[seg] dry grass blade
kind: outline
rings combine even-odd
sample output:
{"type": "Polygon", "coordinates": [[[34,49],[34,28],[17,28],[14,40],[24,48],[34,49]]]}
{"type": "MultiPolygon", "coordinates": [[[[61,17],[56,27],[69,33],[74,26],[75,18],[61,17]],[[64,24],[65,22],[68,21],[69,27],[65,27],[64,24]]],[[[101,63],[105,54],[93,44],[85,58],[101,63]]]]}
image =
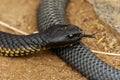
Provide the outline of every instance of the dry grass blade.
{"type": "MultiPolygon", "coordinates": [[[[2,25],[12,30],[24,35],[28,35],[29,34],[16,28],[12,26],[1,21],[0,20],[0,25],[2,25]]],[[[111,53],[98,51],[94,50],[91,50],[92,52],[101,54],[114,56],[120,56],[120,54],[111,53]]],[[[36,32],[38,32],[37,30],[36,32]]]]}
{"type": "Polygon", "coordinates": [[[107,52],[98,51],[94,50],[90,50],[95,53],[107,55],[114,56],[120,56],[120,54],[111,53],[107,52]]]}
{"type": "Polygon", "coordinates": [[[22,31],[6,23],[2,21],[0,21],[0,25],[1,25],[12,30],[24,35],[28,35],[28,33],[22,31]]]}

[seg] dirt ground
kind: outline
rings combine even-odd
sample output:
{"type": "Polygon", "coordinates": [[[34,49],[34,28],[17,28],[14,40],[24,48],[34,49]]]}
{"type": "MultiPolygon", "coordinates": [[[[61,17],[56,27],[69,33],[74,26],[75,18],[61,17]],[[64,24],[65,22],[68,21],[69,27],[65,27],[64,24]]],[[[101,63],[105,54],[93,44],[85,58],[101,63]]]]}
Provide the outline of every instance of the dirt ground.
{"type": "MultiPolygon", "coordinates": [[[[14,58],[0,56],[0,80],[87,80],[86,78],[73,69],[53,53],[49,51],[42,51],[30,57],[14,58]]],[[[109,52],[116,53],[120,54],[120,37],[118,33],[108,25],[104,23],[104,22],[100,20],[94,11],[94,10],[91,4],[90,4],[85,0],[71,0],[71,1],[68,7],[67,12],[69,23],[75,24],[81,27],[85,32],[86,33],[92,33],[97,31],[98,33],[96,34],[97,38],[95,39],[86,39],[86,38],[82,40],[89,48],[93,50],[109,52]],[[102,41],[98,41],[102,38],[103,38],[102,41]]],[[[30,33],[37,31],[37,27],[36,16],[37,10],[40,0],[0,0],[0,21],[4,21],[4,22],[17,28],[25,32],[30,33]]],[[[120,69],[120,57],[111,56],[100,54],[98,54],[94,53],[103,60],[110,65],[120,69]]],[[[16,34],[20,34],[18,33],[13,31],[4,27],[5,26],[0,25],[0,30],[3,31],[16,34]]]]}

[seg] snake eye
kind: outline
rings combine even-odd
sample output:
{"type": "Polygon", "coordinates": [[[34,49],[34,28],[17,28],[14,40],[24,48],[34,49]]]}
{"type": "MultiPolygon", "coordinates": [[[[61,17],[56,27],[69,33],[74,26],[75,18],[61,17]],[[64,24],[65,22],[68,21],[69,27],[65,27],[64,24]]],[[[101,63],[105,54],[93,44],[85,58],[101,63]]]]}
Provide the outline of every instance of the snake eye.
{"type": "Polygon", "coordinates": [[[67,36],[70,38],[71,40],[74,36],[72,34],[67,36]]]}

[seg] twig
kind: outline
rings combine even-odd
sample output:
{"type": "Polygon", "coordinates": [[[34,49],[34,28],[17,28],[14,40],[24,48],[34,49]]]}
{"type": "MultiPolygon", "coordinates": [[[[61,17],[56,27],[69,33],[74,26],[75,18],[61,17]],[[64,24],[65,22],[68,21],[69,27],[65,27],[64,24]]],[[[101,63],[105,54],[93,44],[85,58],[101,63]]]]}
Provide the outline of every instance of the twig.
{"type": "Polygon", "coordinates": [[[90,50],[95,53],[108,55],[115,56],[120,56],[120,54],[111,53],[107,52],[103,52],[94,50],[90,50]]]}
{"type": "MultiPolygon", "coordinates": [[[[0,21],[0,25],[2,25],[14,31],[15,31],[24,35],[28,35],[29,34],[25,32],[18,29],[14,27],[9,25],[10,24],[3,23],[5,22],[0,21]]],[[[95,50],[91,50],[92,52],[101,54],[114,56],[120,56],[120,54],[111,53],[98,51],[95,50]]]]}
{"type": "Polygon", "coordinates": [[[2,21],[0,21],[0,25],[3,25],[5,27],[17,32],[24,35],[28,35],[28,33],[22,31],[16,28],[15,27],[8,24],[2,21]]]}

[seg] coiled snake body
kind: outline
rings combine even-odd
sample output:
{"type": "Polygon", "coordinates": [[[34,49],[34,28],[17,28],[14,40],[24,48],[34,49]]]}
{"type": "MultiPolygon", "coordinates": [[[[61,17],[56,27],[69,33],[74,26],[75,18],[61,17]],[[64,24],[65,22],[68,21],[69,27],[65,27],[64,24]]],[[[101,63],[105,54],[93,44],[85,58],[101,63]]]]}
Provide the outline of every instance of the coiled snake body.
{"type": "MultiPolygon", "coordinates": [[[[77,41],[84,36],[81,29],[75,28],[74,25],[68,25],[67,22],[65,14],[65,10],[68,2],[70,2],[67,0],[41,0],[41,2],[40,6],[38,10],[38,14],[37,19],[38,17],[38,22],[39,30],[42,32],[25,36],[21,35],[21,36],[9,34],[9,33],[0,32],[0,54],[6,56],[23,56],[34,53],[35,51],[39,51],[41,47],[42,48],[47,46],[48,47],[52,47],[56,45],[56,43],[58,43],[58,47],[61,43],[65,42],[65,44],[69,44],[75,41],[77,41]],[[60,34],[57,38],[55,34],[60,34]],[[72,34],[77,35],[71,37],[72,34]],[[65,26],[69,26],[69,28],[67,27],[65,26]],[[60,32],[58,33],[54,33],[56,32],[60,32]],[[54,32],[52,35],[53,30],[54,32]],[[73,37],[74,39],[74,40],[72,39],[73,37]],[[62,29],[67,29],[65,30],[62,29]],[[47,34],[44,33],[49,33],[47,34]],[[66,33],[64,34],[61,33],[66,33]],[[70,40],[68,41],[65,40],[70,40]],[[67,32],[67,36],[66,34],[67,32]]],[[[102,61],[97,57],[81,42],[78,42],[73,45],[74,46],[69,46],[61,48],[51,49],[51,51],[55,52],[55,53],[70,65],[85,76],[90,80],[120,80],[120,71],[108,65],[102,61]]]]}

